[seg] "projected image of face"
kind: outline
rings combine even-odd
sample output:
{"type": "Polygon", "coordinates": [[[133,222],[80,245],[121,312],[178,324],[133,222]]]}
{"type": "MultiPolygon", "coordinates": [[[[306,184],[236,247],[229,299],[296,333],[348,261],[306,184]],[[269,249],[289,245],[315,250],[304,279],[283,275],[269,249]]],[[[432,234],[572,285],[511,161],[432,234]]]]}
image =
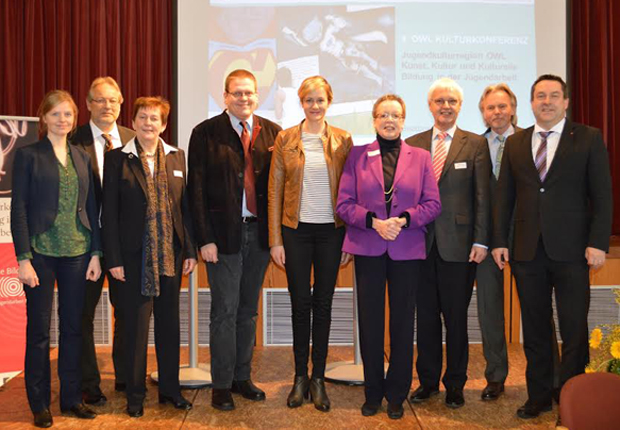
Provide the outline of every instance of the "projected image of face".
{"type": "Polygon", "coordinates": [[[329,105],[327,93],[324,88],[318,88],[307,93],[302,100],[302,106],[306,119],[310,122],[320,122],[324,120],[329,105]]]}
{"type": "Polygon", "coordinates": [[[404,119],[402,107],[400,103],[394,100],[386,100],[380,104],[376,111],[375,117],[373,123],[376,132],[383,138],[389,140],[397,139],[401,134],[404,124],[404,119]]]}
{"type": "Polygon", "coordinates": [[[483,103],[483,118],[485,123],[497,134],[503,134],[508,129],[511,124],[511,120],[514,114],[513,109],[509,95],[504,91],[495,91],[486,96],[483,103]]]}
{"type": "Polygon", "coordinates": [[[443,88],[439,87],[434,91],[429,101],[429,108],[434,118],[436,127],[441,130],[445,131],[453,127],[455,124],[462,105],[462,101],[459,94],[453,88],[443,88]]]}
{"type": "Polygon", "coordinates": [[[235,78],[230,82],[228,90],[224,94],[224,98],[225,104],[229,112],[236,117],[242,120],[246,120],[250,117],[257,106],[257,99],[256,88],[253,81],[248,78],[235,78]]]}
{"type": "Polygon", "coordinates": [[[531,103],[532,108],[537,124],[548,131],[565,117],[569,102],[569,99],[564,97],[561,84],[559,82],[550,80],[543,80],[536,85],[531,103]]]}

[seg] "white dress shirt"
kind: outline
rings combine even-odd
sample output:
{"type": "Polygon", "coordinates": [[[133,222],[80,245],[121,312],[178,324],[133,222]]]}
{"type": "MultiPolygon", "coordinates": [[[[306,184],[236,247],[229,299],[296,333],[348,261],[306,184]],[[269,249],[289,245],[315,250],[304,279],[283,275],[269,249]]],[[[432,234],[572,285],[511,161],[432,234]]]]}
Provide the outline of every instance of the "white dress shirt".
{"type": "Polygon", "coordinates": [[[547,138],[547,147],[546,168],[548,173],[550,168],[559,144],[559,141],[566,122],[566,118],[564,118],[548,131],[536,124],[534,127],[534,132],[532,136],[532,152],[533,160],[536,160],[536,154],[541,143],[542,139],[539,133],[542,132],[552,132],[547,138]]]}
{"type": "MultiPolygon", "coordinates": [[[[101,183],[103,184],[104,161],[105,145],[106,143],[103,137],[104,132],[96,126],[94,122],[90,119],[90,125],[93,136],[94,146],[97,160],[96,160],[98,167],[99,175],[101,183]]],[[[113,148],[118,148],[122,146],[122,143],[116,122],[115,122],[113,128],[108,134],[111,138],[113,148]]]]}
{"type": "MultiPolygon", "coordinates": [[[[232,124],[233,128],[238,134],[240,138],[243,131],[243,127],[239,122],[243,121],[232,114],[227,110],[227,114],[228,114],[232,124]]],[[[242,217],[254,217],[258,215],[250,212],[247,207],[247,203],[245,189],[243,190],[242,209],[242,217]]],[[[252,137],[253,123],[253,114],[245,121],[248,132],[252,137]]]]}

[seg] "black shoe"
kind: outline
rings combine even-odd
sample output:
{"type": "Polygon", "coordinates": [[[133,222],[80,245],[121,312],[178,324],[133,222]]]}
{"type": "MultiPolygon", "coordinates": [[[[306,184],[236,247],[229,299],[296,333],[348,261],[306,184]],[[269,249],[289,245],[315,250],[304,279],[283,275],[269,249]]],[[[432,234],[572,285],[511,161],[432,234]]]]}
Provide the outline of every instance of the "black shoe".
{"type": "Polygon", "coordinates": [[[435,387],[431,388],[427,388],[421,385],[410,395],[410,401],[414,403],[422,403],[428,400],[432,396],[437,395],[439,392],[438,388],[435,387]]]}
{"type": "Polygon", "coordinates": [[[176,409],[184,410],[188,411],[192,409],[193,405],[186,399],[180,394],[176,397],[166,396],[159,393],[159,404],[171,403],[176,409]]]}
{"type": "Polygon", "coordinates": [[[103,406],[106,404],[107,400],[106,396],[101,393],[95,395],[85,392],[83,394],[83,402],[86,404],[94,406],[103,406]]]}
{"type": "Polygon", "coordinates": [[[45,409],[41,411],[34,413],[34,426],[41,428],[50,428],[53,424],[53,420],[49,409],[45,409]]]}
{"type": "Polygon", "coordinates": [[[460,407],[464,406],[465,402],[463,394],[463,390],[460,388],[452,387],[447,389],[445,402],[447,407],[454,409],[460,408],[460,407]]]}
{"type": "Polygon", "coordinates": [[[530,419],[538,417],[541,413],[551,411],[552,407],[551,401],[547,402],[540,402],[532,401],[528,400],[524,405],[517,410],[517,417],[524,419],[530,419]]]}
{"type": "Polygon", "coordinates": [[[387,414],[390,419],[399,419],[403,417],[404,411],[402,404],[388,403],[387,410],[387,414]]]}
{"type": "Polygon", "coordinates": [[[126,391],[126,383],[122,382],[115,382],[115,391],[119,392],[123,392],[126,391]]]}
{"type": "Polygon", "coordinates": [[[263,401],[266,397],[264,391],[260,390],[251,380],[244,381],[232,381],[231,393],[240,394],[245,398],[254,401],[263,401]]]}
{"type": "Polygon", "coordinates": [[[295,408],[300,406],[303,404],[304,400],[309,398],[309,387],[310,381],[308,376],[295,376],[294,384],[288,396],[287,401],[287,406],[290,408],[295,408]]]}
{"type": "Polygon", "coordinates": [[[504,391],[504,384],[499,382],[489,382],[485,388],[482,392],[481,396],[482,400],[489,401],[497,400],[504,391]]]}
{"type": "Polygon", "coordinates": [[[331,404],[326,392],[325,383],[324,378],[317,378],[313,377],[310,381],[309,388],[310,395],[316,409],[323,412],[329,412],[331,404]]]}
{"type": "Polygon", "coordinates": [[[235,409],[235,405],[232,397],[230,389],[218,389],[214,388],[212,391],[212,406],[216,409],[223,411],[231,411],[235,409]]]}
{"type": "Polygon", "coordinates": [[[139,418],[143,416],[144,414],[144,410],[143,405],[133,406],[129,406],[128,404],[127,408],[127,412],[130,417],[135,418],[139,418]]]}
{"type": "Polygon", "coordinates": [[[372,403],[366,402],[362,405],[361,410],[361,412],[363,416],[372,416],[376,415],[379,411],[381,407],[381,403],[372,403]]]}
{"type": "Polygon", "coordinates": [[[94,419],[97,415],[97,413],[87,407],[83,403],[79,403],[67,410],[62,410],[62,414],[71,414],[77,418],[84,419],[94,419]]]}

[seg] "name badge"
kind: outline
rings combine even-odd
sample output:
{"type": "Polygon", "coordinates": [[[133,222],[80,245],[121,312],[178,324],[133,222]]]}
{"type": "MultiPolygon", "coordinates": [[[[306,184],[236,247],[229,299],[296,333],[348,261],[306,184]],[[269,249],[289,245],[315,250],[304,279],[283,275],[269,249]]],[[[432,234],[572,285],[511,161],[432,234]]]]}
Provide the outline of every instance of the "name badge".
{"type": "Polygon", "coordinates": [[[370,151],[368,153],[368,157],[372,157],[375,156],[380,155],[380,149],[372,151],[370,151]]]}
{"type": "Polygon", "coordinates": [[[183,178],[183,172],[179,170],[174,170],[173,173],[175,177],[178,177],[183,178]]]}
{"type": "Polygon", "coordinates": [[[454,164],[454,168],[458,170],[461,169],[466,169],[467,167],[467,163],[465,162],[459,162],[454,164]]]}

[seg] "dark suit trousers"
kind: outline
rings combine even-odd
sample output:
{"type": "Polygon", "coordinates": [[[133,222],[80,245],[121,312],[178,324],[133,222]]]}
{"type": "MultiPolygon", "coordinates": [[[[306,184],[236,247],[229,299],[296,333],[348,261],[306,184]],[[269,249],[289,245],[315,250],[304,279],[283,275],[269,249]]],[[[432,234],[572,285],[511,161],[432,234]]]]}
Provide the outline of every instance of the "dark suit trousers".
{"type": "Polygon", "coordinates": [[[214,388],[223,389],[230,388],[233,380],[251,380],[251,364],[255,342],[258,301],[266,270],[270,257],[269,251],[260,247],[258,222],[247,223],[242,225],[242,240],[240,253],[232,254],[218,254],[218,263],[207,263],[207,270],[211,292],[210,336],[211,362],[211,371],[214,388]]]}
{"type": "Polygon", "coordinates": [[[555,287],[556,304],[561,336],[563,341],[559,380],[560,389],[568,379],[583,372],[589,360],[589,351],[587,318],[590,300],[589,269],[585,260],[570,262],[553,262],[546,253],[541,241],[540,241],[533,261],[512,261],[512,266],[516,280],[522,314],[524,349],[527,360],[526,377],[529,400],[547,402],[551,400],[553,385],[553,355],[552,294],[555,287]]]}
{"type": "Polygon", "coordinates": [[[24,285],[27,301],[27,322],[25,368],[25,380],[28,399],[31,410],[36,413],[50,407],[50,386],[51,382],[49,350],[50,346],[50,326],[55,282],[58,287],[58,310],[60,325],[58,364],[58,371],[60,382],[60,405],[62,410],[67,410],[82,401],[81,388],[80,356],[81,346],[81,320],[85,291],[85,275],[90,256],[86,254],[76,257],[48,257],[33,252],[32,264],[39,279],[39,286],[34,288],[24,285]]]}
{"type": "Polygon", "coordinates": [[[467,313],[472,293],[475,274],[475,264],[464,262],[448,262],[443,260],[438,252],[436,242],[434,242],[427,258],[423,263],[422,276],[422,286],[418,289],[417,304],[417,341],[418,355],[416,367],[421,385],[430,388],[438,388],[442,366],[442,314],[446,328],[446,350],[447,366],[442,381],[446,388],[463,388],[467,379],[468,351],[467,313]]]}
{"type": "Polygon", "coordinates": [[[389,403],[402,404],[410,389],[412,377],[413,354],[414,312],[416,295],[420,279],[422,261],[416,260],[395,261],[385,254],[379,257],[355,256],[355,270],[357,286],[361,351],[364,366],[365,396],[368,403],[379,404],[385,396],[389,403]],[[390,356],[387,376],[384,376],[384,346],[385,300],[386,280],[388,285],[390,348],[390,356]]]}
{"type": "Polygon", "coordinates": [[[343,227],[337,229],[333,223],[319,224],[299,223],[297,230],[282,226],[282,234],[286,257],[286,273],[292,308],[293,344],[296,376],[305,376],[308,372],[308,363],[310,348],[310,337],[312,333],[312,376],[316,378],[324,378],[331,322],[332,301],[340,265],[341,252],[345,231],[343,227]],[[314,284],[311,286],[311,271],[314,267],[314,284]]]}
{"type": "Polygon", "coordinates": [[[112,354],[116,383],[125,383],[123,344],[123,317],[118,305],[118,282],[106,272],[105,259],[101,259],[103,274],[97,282],[86,281],[86,290],[82,323],[82,354],[81,358],[82,380],[82,392],[95,396],[100,395],[101,391],[100,387],[101,379],[98,366],[94,338],[94,321],[96,308],[100,300],[104,280],[107,275],[110,301],[114,309],[113,347],[112,354]]]}
{"type": "Polygon", "coordinates": [[[148,338],[151,313],[154,313],[154,330],[159,381],[159,394],[176,397],[180,394],[179,377],[180,331],[179,302],[182,262],[180,249],[175,245],[175,277],[160,276],[160,295],[156,297],[142,296],[141,290],[142,250],[129,255],[123,255],[125,276],[125,282],[119,285],[119,302],[125,324],[125,367],[127,404],[133,406],[143,405],[146,393],[146,374],[148,338]]]}

